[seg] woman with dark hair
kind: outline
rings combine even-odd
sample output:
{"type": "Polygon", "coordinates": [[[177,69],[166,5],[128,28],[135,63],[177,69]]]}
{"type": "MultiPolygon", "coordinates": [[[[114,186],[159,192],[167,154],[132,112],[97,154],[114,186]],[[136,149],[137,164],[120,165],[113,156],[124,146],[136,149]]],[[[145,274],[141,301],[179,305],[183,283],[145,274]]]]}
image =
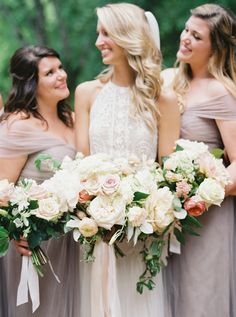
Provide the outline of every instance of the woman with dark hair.
{"type": "Polygon", "coordinates": [[[181,133],[182,138],[205,142],[211,148],[221,148],[225,150],[228,162],[228,170],[233,181],[226,189],[227,197],[220,207],[211,207],[209,211],[201,217],[200,221],[203,225],[199,238],[189,237],[182,248],[180,256],[175,255],[170,258],[166,271],[167,281],[166,280],[167,293],[171,310],[169,317],[183,317],[231,317],[236,316],[236,273],[235,252],[236,244],[234,235],[235,231],[234,198],[231,196],[236,194],[236,56],[236,18],[233,13],[216,4],[205,4],[191,10],[191,17],[187,21],[180,37],[180,46],[177,54],[178,68],[173,71],[168,70],[163,73],[163,78],[173,76],[172,86],[181,99],[184,111],[182,116],[181,133]]]}
{"type": "MultiPolygon", "coordinates": [[[[29,46],[18,49],[11,58],[10,65],[10,71],[12,78],[12,87],[4,109],[4,113],[0,120],[0,179],[6,178],[14,183],[23,178],[30,178],[39,183],[52,176],[52,172],[45,162],[39,171],[35,169],[34,162],[37,156],[44,153],[51,155],[55,159],[61,161],[66,154],[73,158],[75,154],[75,146],[72,111],[65,101],[69,94],[67,86],[67,75],[61,63],[59,54],[51,48],[40,46],[29,46]]],[[[53,264],[53,267],[61,282],[57,282],[48,265],[45,265],[45,272],[44,277],[40,279],[40,306],[33,315],[35,317],[53,316],[74,317],[77,310],[77,292],[76,287],[78,283],[78,245],[72,242],[72,237],[68,235],[57,240],[51,240],[43,244],[43,248],[53,264]]],[[[23,239],[14,243],[18,253],[12,246],[3,260],[6,283],[6,289],[1,290],[7,295],[7,305],[8,311],[4,312],[3,317],[23,317],[32,316],[32,309],[29,303],[16,307],[16,298],[21,266],[21,255],[30,255],[27,241],[23,239]]]]}

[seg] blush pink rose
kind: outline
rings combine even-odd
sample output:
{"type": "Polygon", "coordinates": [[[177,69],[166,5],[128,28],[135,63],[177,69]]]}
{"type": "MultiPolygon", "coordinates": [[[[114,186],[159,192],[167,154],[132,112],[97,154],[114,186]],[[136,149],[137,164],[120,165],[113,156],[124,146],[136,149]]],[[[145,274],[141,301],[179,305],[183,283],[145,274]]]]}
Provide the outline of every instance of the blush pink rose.
{"type": "Polygon", "coordinates": [[[199,199],[195,196],[192,197],[187,199],[184,204],[184,208],[188,213],[191,217],[192,216],[196,217],[202,215],[206,209],[206,206],[204,201],[199,201],[199,199]]]}

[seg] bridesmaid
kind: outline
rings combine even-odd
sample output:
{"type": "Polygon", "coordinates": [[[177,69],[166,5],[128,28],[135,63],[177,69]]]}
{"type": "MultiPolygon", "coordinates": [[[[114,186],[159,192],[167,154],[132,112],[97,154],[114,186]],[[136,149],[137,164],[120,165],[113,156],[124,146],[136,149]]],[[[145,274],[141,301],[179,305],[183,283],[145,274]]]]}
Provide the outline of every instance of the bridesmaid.
{"type": "Polygon", "coordinates": [[[172,86],[182,99],[184,111],[182,118],[181,137],[187,139],[205,142],[211,148],[224,148],[229,161],[228,170],[232,179],[232,184],[225,189],[227,197],[220,207],[212,207],[199,219],[203,225],[199,238],[188,236],[186,243],[182,248],[181,255],[171,255],[166,271],[166,281],[168,304],[171,308],[170,317],[231,317],[236,316],[236,294],[235,290],[236,274],[235,251],[236,244],[234,234],[235,230],[234,201],[233,196],[236,192],[236,54],[236,18],[233,13],[216,4],[205,4],[191,10],[191,16],[187,21],[181,35],[179,49],[177,53],[178,69],[164,71],[163,76],[169,83],[174,75],[172,86]]]}
{"type": "MultiPolygon", "coordinates": [[[[41,171],[35,170],[34,161],[38,154],[45,153],[52,155],[53,159],[62,160],[65,155],[75,156],[75,142],[72,113],[70,108],[64,100],[70,95],[67,86],[67,75],[61,63],[59,54],[51,48],[40,46],[29,46],[18,49],[11,58],[10,65],[10,71],[12,78],[12,87],[5,106],[5,111],[0,120],[0,179],[6,178],[13,182],[17,182],[20,178],[32,178],[39,183],[53,175],[50,170],[44,163],[41,171]]],[[[50,316],[71,317],[77,316],[78,306],[78,261],[78,245],[74,243],[72,237],[69,235],[57,240],[52,239],[44,244],[43,248],[48,255],[61,282],[57,282],[48,265],[45,265],[45,275],[40,280],[40,306],[32,316],[31,302],[16,307],[16,296],[20,275],[21,255],[31,255],[26,240],[15,241],[15,245],[18,252],[12,247],[3,259],[6,287],[2,290],[7,296],[7,310],[0,316],[9,317],[27,317],[31,316],[38,317],[50,316]]]]}
{"type": "MultiPolygon", "coordinates": [[[[97,9],[98,22],[96,46],[100,52],[103,64],[108,66],[107,71],[100,74],[96,80],[80,84],[76,90],[75,101],[77,149],[87,155],[101,152],[108,153],[114,157],[127,157],[134,154],[141,158],[143,154],[154,161],[157,156],[168,155],[173,149],[175,140],[179,137],[180,121],[180,115],[175,94],[160,92],[160,72],[161,60],[160,53],[157,47],[159,34],[158,26],[154,16],[135,5],[126,3],[110,4],[97,9]]],[[[161,272],[156,280],[156,288],[152,291],[145,290],[143,295],[138,294],[135,286],[139,276],[144,269],[140,256],[140,245],[133,246],[124,241],[121,246],[127,256],[115,259],[113,246],[109,246],[103,242],[97,243],[95,247],[96,260],[92,265],[81,263],[80,267],[81,273],[81,316],[96,317],[145,317],[150,316],[165,317],[163,301],[163,293],[161,272]]]]}

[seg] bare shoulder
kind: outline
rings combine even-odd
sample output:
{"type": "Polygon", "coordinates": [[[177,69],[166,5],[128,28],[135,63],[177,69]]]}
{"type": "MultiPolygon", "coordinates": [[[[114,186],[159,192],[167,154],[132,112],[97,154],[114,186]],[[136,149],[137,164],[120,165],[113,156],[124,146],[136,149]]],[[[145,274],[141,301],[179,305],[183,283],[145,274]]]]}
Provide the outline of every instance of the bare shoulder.
{"type": "Polygon", "coordinates": [[[93,80],[91,81],[87,81],[80,84],[76,87],[76,93],[90,93],[97,89],[101,88],[103,84],[99,81],[101,80],[93,80]]]}
{"type": "Polygon", "coordinates": [[[91,81],[83,82],[76,87],[75,94],[75,107],[79,106],[88,108],[89,107],[90,107],[99,91],[101,90],[104,85],[100,80],[93,80],[91,81]]]}
{"type": "Polygon", "coordinates": [[[160,111],[169,109],[170,110],[175,108],[176,106],[177,108],[177,97],[175,93],[172,89],[166,89],[162,91],[158,99],[158,103],[160,111]]]}
{"type": "Polygon", "coordinates": [[[16,132],[17,131],[26,131],[31,130],[36,128],[36,129],[41,127],[42,129],[42,121],[36,118],[35,118],[31,115],[29,116],[27,115],[23,112],[19,112],[17,113],[12,113],[7,119],[7,124],[8,128],[12,129],[16,132]]]}
{"type": "Polygon", "coordinates": [[[163,81],[163,86],[166,87],[170,86],[172,83],[175,76],[177,72],[177,68],[166,68],[168,69],[164,69],[161,73],[161,77],[163,81]]]}

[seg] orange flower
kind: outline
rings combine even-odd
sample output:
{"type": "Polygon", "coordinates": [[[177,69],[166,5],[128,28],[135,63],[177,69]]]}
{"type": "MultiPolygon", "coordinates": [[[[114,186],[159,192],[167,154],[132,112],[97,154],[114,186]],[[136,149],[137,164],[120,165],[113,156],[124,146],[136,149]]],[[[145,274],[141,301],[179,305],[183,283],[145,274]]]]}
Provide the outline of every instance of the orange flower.
{"type": "Polygon", "coordinates": [[[192,197],[187,199],[184,204],[184,208],[188,213],[190,216],[194,216],[196,217],[202,215],[206,209],[206,206],[204,201],[199,201],[199,198],[195,196],[192,197]]]}

